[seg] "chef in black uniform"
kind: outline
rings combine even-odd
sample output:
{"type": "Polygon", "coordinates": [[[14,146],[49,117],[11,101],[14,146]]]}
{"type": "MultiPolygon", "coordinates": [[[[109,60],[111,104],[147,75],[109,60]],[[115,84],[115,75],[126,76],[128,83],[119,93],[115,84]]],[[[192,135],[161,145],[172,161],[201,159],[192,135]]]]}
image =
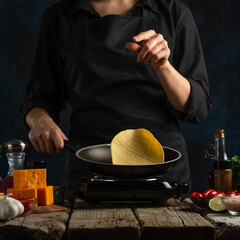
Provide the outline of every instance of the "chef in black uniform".
{"type": "MultiPolygon", "coordinates": [[[[178,120],[199,123],[206,117],[211,107],[211,100],[209,95],[208,82],[202,49],[197,30],[192,16],[187,6],[178,0],[62,0],[47,8],[43,15],[38,43],[27,89],[27,97],[21,108],[22,113],[29,129],[29,137],[36,150],[44,153],[63,152],[63,139],[68,139],[58,126],[59,114],[64,108],[66,101],[71,105],[72,111],[70,119],[71,127],[69,134],[69,139],[85,146],[96,144],[109,143],[118,132],[126,129],[145,128],[152,132],[162,145],[177,149],[182,153],[182,157],[166,176],[185,181],[191,182],[186,146],[178,124],[178,120]]],[[[68,153],[66,161],[66,199],[73,200],[75,185],[80,179],[88,174],[74,154],[68,153]]]]}

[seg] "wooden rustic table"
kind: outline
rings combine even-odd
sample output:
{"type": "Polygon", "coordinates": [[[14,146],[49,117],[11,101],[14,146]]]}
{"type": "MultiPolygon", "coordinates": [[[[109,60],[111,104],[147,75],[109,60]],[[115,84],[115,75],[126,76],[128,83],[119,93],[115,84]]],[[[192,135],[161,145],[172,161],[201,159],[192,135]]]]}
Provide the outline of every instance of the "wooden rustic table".
{"type": "Polygon", "coordinates": [[[236,240],[240,239],[240,216],[231,216],[226,212],[218,213],[214,213],[206,209],[198,207],[192,203],[190,199],[186,199],[182,202],[175,199],[169,199],[164,206],[158,204],[148,203],[132,203],[128,202],[124,203],[114,203],[104,202],[100,204],[90,205],[81,200],[77,199],[72,207],[62,212],[43,213],[33,214],[23,217],[18,217],[6,222],[0,222],[0,240],[18,240],[22,239],[27,240],[48,240],[52,239],[71,240],[98,240],[102,239],[107,240],[142,240],[173,239],[210,240],[214,239],[223,240],[236,240]]]}
{"type": "Polygon", "coordinates": [[[44,213],[32,214],[25,216],[20,216],[8,221],[4,222],[0,222],[0,240],[55,240],[62,239],[66,231],[66,227],[71,213],[70,208],[65,211],[61,212],[54,212],[44,213]]]}

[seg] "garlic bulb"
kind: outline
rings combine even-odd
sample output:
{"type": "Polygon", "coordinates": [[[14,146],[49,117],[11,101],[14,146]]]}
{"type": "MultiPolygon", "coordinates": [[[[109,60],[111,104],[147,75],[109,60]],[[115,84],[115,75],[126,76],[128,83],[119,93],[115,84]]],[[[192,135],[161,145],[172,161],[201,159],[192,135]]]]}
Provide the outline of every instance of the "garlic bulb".
{"type": "Polygon", "coordinates": [[[8,197],[12,195],[12,193],[9,194],[5,195],[0,201],[0,220],[10,220],[10,219],[15,217],[23,213],[24,212],[24,208],[23,204],[19,201],[11,197],[8,197]]]}

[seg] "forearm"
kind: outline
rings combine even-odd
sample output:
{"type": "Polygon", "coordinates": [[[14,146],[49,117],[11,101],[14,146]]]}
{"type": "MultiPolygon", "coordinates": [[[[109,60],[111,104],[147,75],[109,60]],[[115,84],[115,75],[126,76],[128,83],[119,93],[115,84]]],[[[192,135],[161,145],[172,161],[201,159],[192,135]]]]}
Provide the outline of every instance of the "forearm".
{"type": "Polygon", "coordinates": [[[161,34],[157,34],[154,30],[148,30],[148,31],[140,33],[132,38],[134,42],[127,42],[125,46],[129,50],[137,53],[137,58],[138,62],[143,62],[146,64],[150,64],[156,73],[166,94],[171,105],[177,110],[183,113],[187,112],[186,111],[186,107],[190,94],[191,88],[190,84],[187,79],[177,72],[169,62],[168,59],[170,55],[170,50],[166,41],[161,34]],[[144,40],[144,45],[136,44],[144,40]]]}
{"type": "Polygon", "coordinates": [[[187,101],[188,101],[190,95],[191,87],[189,81],[185,78],[177,71],[174,68],[168,61],[160,68],[156,69],[154,67],[154,69],[167,96],[169,101],[174,108],[179,111],[184,113],[186,110],[187,101]]]}
{"type": "Polygon", "coordinates": [[[31,128],[35,127],[40,122],[41,118],[47,118],[51,119],[51,118],[48,112],[42,108],[37,107],[32,109],[31,109],[26,116],[26,121],[27,125],[31,128]]]}

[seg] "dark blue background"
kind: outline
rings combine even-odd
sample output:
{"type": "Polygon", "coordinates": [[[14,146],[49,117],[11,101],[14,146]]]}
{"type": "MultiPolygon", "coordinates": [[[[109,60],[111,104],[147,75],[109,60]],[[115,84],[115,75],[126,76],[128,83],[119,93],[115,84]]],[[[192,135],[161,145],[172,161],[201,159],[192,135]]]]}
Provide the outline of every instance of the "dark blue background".
{"type": "MultiPolygon", "coordinates": [[[[213,107],[207,119],[199,125],[196,125],[185,122],[181,124],[187,142],[194,190],[198,191],[202,191],[207,188],[207,175],[212,165],[211,161],[204,158],[204,149],[206,145],[213,142],[213,137],[215,129],[224,129],[226,134],[227,149],[229,157],[240,153],[240,114],[239,101],[240,97],[239,60],[239,42],[240,38],[239,29],[239,5],[236,0],[184,0],[191,10],[196,22],[202,42],[209,77],[210,89],[213,102],[213,107]]],[[[28,134],[25,128],[19,111],[19,107],[24,100],[25,96],[25,91],[30,69],[34,54],[38,35],[39,27],[43,11],[58,0],[0,0],[0,143],[16,138],[28,141],[28,134]]],[[[43,159],[47,161],[48,178],[48,184],[58,185],[64,183],[64,156],[59,156],[55,154],[50,156],[35,152],[31,145],[27,152],[26,164],[30,161],[43,159]]],[[[7,173],[8,166],[4,152],[0,161],[0,175],[4,177],[7,173]]],[[[68,106],[62,117],[61,126],[66,133],[69,125],[67,120],[70,110],[68,106]]]]}

